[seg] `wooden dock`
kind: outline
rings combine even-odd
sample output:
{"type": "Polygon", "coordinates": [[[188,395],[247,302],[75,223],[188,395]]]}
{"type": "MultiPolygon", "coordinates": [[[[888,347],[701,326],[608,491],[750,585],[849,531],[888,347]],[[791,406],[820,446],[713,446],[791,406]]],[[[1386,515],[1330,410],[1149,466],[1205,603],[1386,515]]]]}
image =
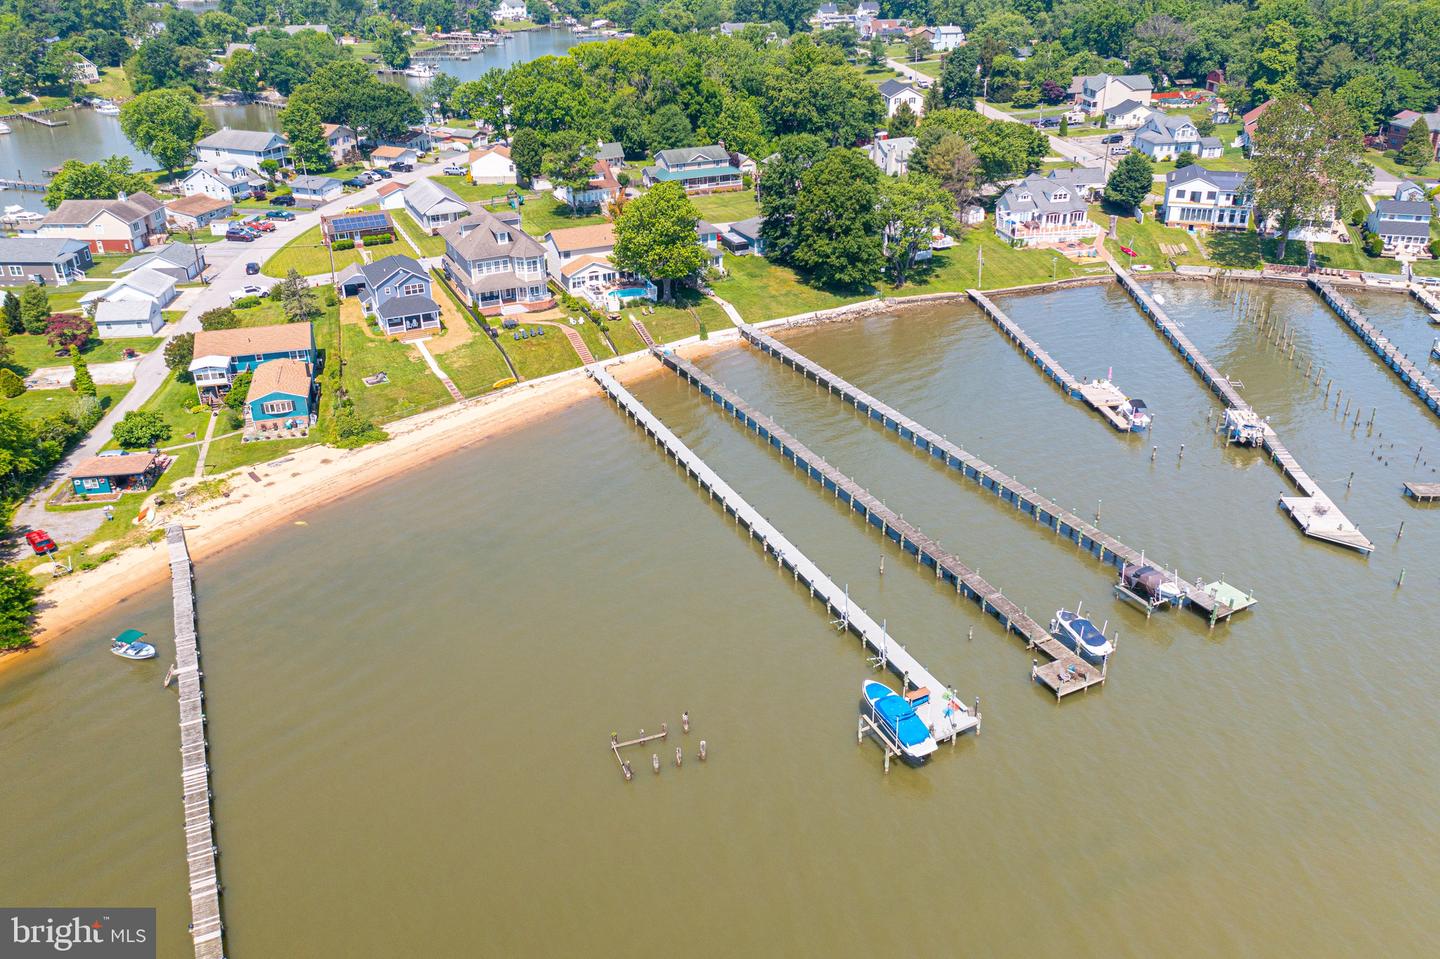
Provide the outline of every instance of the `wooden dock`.
{"type": "Polygon", "coordinates": [[[212,799],[209,781],[208,746],[205,734],[204,690],[199,660],[193,570],[182,526],[175,524],[165,529],[172,576],[176,657],[173,675],[178,677],[182,787],[186,847],[192,915],[191,932],[197,959],[224,959],[224,929],[219,902],[218,851],[213,832],[212,799]]]}
{"type": "MultiPolygon", "coordinates": [[[[1269,424],[1265,421],[1263,447],[1270,455],[1270,462],[1305,495],[1301,496],[1280,496],[1279,503],[1306,535],[1368,554],[1373,551],[1373,544],[1344,514],[1300,465],[1269,424]]],[[[1142,312],[1156,329],[1209,388],[1231,408],[1253,413],[1253,409],[1240,395],[1229,379],[1221,374],[1140,285],[1123,267],[1111,264],[1121,285],[1136,301],[1142,312]]]]}
{"type": "Polygon", "coordinates": [[[1440,416],[1440,387],[1430,381],[1422,369],[1399,349],[1350,301],[1331,285],[1312,277],[1307,281],[1311,287],[1341,319],[1385,364],[1435,415],[1440,416]]]}
{"type": "Polygon", "coordinates": [[[776,528],[670,431],[653,413],[636,399],[605,370],[595,366],[586,371],[621,410],[698,483],[700,487],[760,543],[766,556],[774,555],[781,570],[790,570],[796,583],[801,583],[832,612],[840,629],[855,633],[883,664],[902,677],[902,692],[908,688],[928,687],[932,700],[919,711],[937,740],[953,739],[969,730],[979,731],[981,721],[980,710],[964,707],[961,696],[930,673],[872,617],[848,598],[848,592],[835,583],[776,528]]]}
{"type": "Polygon", "coordinates": [[[981,292],[971,289],[966,293],[995,324],[999,330],[1019,348],[1025,356],[1069,397],[1083,401],[1102,417],[1115,430],[1127,434],[1131,432],[1128,422],[1121,417],[1117,411],[1128,399],[1115,385],[1081,381],[1071,374],[1033,339],[1025,330],[1012,320],[981,292]]]}
{"type": "Polygon", "coordinates": [[[851,510],[917,560],[917,567],[934,569],[934,579],[954,588],[957,593],[977,603],[983,613],[993,616],[1007,631],[1021,638],[1030,650],[1039,649],[1051,661],[1037,671],[1036,678],[1059,697],[1105,682],[1105,672],[1075,655],[1001,591],[854,481],[794,438],[771,419],[749,406],[744,400],[681,357],[654,348],[653,355],[763,440],[766,445],[832,494],[837,502],[851,510]]]}
{"type": "Polygon", "coordinates": [[[1425,483],[1408,481],[1404,483],[1405,495],[1420,502],[1431,502],[1440,501],[1440,483],[1425,483]]]}
{"type": "MultiPolygon", "coordinates": [[[[1082,548],[1102,562],[1120,571],[1127,564],[1147,563],[1162,569],[1162,564],[1127,545],[971,453],[877,399],[832,372],[748,324],[736,324],[741,336],[760,349],[818,384],[907,441],[1057,534],[1082,548]]],[[[1201,580],[1191,583],[1178,581],[1184,595],[1182,604],[1207,617],[1212,625],[1233,615],[1239,608],[1216,600],[1219,582],[1203,585],[1201,580]]]]}
{"type": "Polygon", "coordinates": [[[1420,303],[1429,314],[1432,323],[1440,323],[1440,300],[1426,289],[1416,283],[1412,283],[1407,286],[1410,295],[1420,303]]]}
{"type": "Polygon", "coordinates": [[[16,179],[0,178],[0,190],[8,190],[20,192],[45,193],[49,184],[45,182],[16,179]]]}

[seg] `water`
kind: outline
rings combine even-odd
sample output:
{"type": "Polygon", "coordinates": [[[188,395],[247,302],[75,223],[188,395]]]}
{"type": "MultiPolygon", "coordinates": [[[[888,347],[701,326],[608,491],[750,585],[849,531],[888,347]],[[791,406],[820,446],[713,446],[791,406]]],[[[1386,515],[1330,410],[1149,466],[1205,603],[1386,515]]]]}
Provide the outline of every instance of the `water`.
{"type": "MultiPolygon", "coordinates": [[[[447,59],[436,61],[421,56],[426,62],[430,62],[438,72],[445,72],[462,81],[476,80],[491,68],[506,68],[546,56],[558,56],[579,43],[597,41],[577,39],[571,29],[560,27],[514,32],[507,41],[494,46],[487,46],[480,53],[470,54],[470,60],[447,59]]],[[[419,91],[430,81],[400,76],[386,76],[419,91]]]]}
{"type": "MultiPolygon", "coordinates": [[[[1186,330],[1274,421],[1289,445],[1378,544],[1371,559],[1303,539],[1274,504],[1285,482],[1254,453],[1215,446],[1204,424],[1216,403],[1118,291],[1096,287],[1002,301],[1074,373],[1114,375],[1157,411],[1155,440],[1121,437],[1046,381],[969,305],[948,304],[788,335],[794,347],[1084,514],[1102,503],[1103,527],[1193,575],[1220,576],[1257,592],[1260,606],[1212,633],[1191,613],[1144,617],[1110,599],[1107,570],[913,452],[799,376],[749,349],[716,354],[700,364],[968,561],[1039,619],[1080,599],[1121,635],[1108,686],[1061,705],[1028,681],[1029,655],[971,604],[945,592],[669,372],[634,384],[633,391],[942,678],[983,699],[984,729],[922,770],[881,771],[877,748],[853,740],[863,655],[608,403],[600,398],[327,508],[198,568],[226,922],[232,955],[866,955],[901,936],[907,951],[1015,955],[1433,955],[1440,943],[1422,893],[1440,882],[1433,678],[1440,515],[1400,499],[1410,466],[1375,459],[1365,428],[1341,427],[1312,387],[1203,286],[1156,284],[1186,330]],[[653,776],[636,750],[637,782],[623,783],[605,746],[610,733],[677,725],[682,708],[694,718],[682,768],[653,776]],[[712,747],[705,766],[693,758],[699,737],[712,747]]],[[[188,953],[173,697],[158,688],[169,648],[167,596],[150,590],[0,677],[5,807],[26,824],[0,833],[0,901],[158,904],[164,957],[188,953]],[[100,640],[127,624],[158,636],[163,658],[141,667],[112,660],[100,640]]],[[[1328,371],[1379,407],[1376,430],[1408,451],[1435,426],[1307,290],[1266,290],[1328,371]]]]}

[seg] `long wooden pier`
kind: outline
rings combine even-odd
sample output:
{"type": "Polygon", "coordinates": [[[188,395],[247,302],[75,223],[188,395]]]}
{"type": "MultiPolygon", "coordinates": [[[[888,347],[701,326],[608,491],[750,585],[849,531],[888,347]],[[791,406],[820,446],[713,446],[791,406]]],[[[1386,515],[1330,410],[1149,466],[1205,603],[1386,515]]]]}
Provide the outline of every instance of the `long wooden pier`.
{"type": "Polygon", "coordinates": [[[789,434],[771,419],[748,405],[745,401],[683,358],[657,349],[651,351],[668,368],[672,370],[765,441],[766,445],[834,495],[835,500],[859,515],[916,560],[919,568],[933,568],[936,581],[952,586],[957,593],[977,603],[983,613],[993,616],[1007,631],[1020,637],[1029,649],[1039,649],[1050,661],[1036,671],[1035,678],[1059,697],[1105,682],[1105,669],[1098,670],[1070,651],[1025,611],[958,558],[789,434]]]}
{"type": "MultiPolygon", "coordinates": [[[[1160,568],[1162,564],[1106,533],[1024,484],[898,411],[758,329],[742,322],[736,325],[742,337],[763,351],[820,385],[878,423],[994,495],[1118,571],[1128,564],[1149,563],[1160,568]]],[[[1224,603],[1217,598],[1221,583],[1189,583],[1176,577],[1183,594],[1183,604],[1206,616],[1213,624],[1254,603],[1253,596],[1243,606],[1224,603]]]]}
{"type": "Polygon", "coordinates": [[[1011,319],[980,291],[971,289],[966,293],[995,324],[999,330],[1019,348],[1025,356],[1069,397],[1081,400],[1093,409],[1114,429],[1123,433],[1131,432],[1129,424],[1116,411],[1128,398],[1111,383],[1083,382],[1072,375],[1046,351],[1018,324],[1011,319]]]}
{"type": "Polygon", "coordinates": [[[1417,283],[1412,283],[1407,286],[1410,295],[1420,303],[1428,311],[1432,323],[1440,323],[1440,300],[1417,283]]]}
{"type": "Polygon", "coordinates": [[[218,849],[214,839],[202,673],[199,662],[193,570],[182,526],[175,524],[165,529],[172,576],[176,654],[173,676],[178,676],[182,786],[186,848],[192,916],[191,930],[196,959],[224,959],[224,928],[219,904],[218,849]]]}
{"type": "Polygon", "coordinates": [[[0,190],[10,190],[20,192],[45,193],[48,188],[48,183],[36,181],[31,181],[16,179],[0,178],[0,190]]]}
{"type": "Polygon", "coordinates": [[[754,539],[758,538],[766,555],[774,555],[781,569],[791,571],[795,581],[806,585],[812,597],[820,599],[837,619],[837,626],[858,636],[883,664],[901,676],[904,688],[929,688],[931,701],[917,710],[937,740],[952,739],[969,730],[979,730],[981,719],[979,709],[964,707],[962,698],[952,688],[940,682],[862,608],[849,600],[848,592],[837,585],[775,527],[680,440],[663,423],[601,367],[592,367],[587,371],[607,395],[706,491],[754,539]]]}
{"type": "Polygon", "coordinates": [[[1430,381],[1422,369],[1393,344],[1352,302],[1332,286],[1311,277],[1308,282],[1311,287],[1340,318],[1385,364],[1435,415],[1440,416],[1440,388],[1430,381]]]}
{"type": "MultiPolygon", "coordinates": [[[[1263,447],[1270,455],[1270,460],[1304,495],[1299,497],[1281,496],[1278,502],[1306,535],[1368,554],[1373,551],[1373,544],[1344,514],[1300,465],[1267,421],[1264,425],[1263,447]]],[[[1123,267],[1111,264],[1121,284],[1135,300],[1143,313],[1156,329],[1209,388],[1232,409],[1253,413],[1253,409],[1240,395],[1229,379],[1221,374],[1140,285],[1123,267]]]]}

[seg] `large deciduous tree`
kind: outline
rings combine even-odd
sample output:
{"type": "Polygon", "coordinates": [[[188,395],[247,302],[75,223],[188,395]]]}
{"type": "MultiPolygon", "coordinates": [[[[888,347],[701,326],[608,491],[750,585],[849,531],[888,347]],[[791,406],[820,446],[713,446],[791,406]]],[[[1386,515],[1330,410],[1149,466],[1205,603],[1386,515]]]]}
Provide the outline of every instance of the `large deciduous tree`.
{"type": "Polygon", "coordinates": [[[856,290],[872,285],[880,278],[883,262],[881,235],[883,223],[878,209],[881,173],[866,155],[855,149],[834,148],[801,174],[794,221],[795,245],[791,260],[819,285],[856,290]]]}
{"type": "Polygon", "coordinates": [[[923,170],[936,178],[939,183],[953,198],[958,208],[962,210],[973,201],[979,190],[982,170],[980,161],[964,138],[958,134],[947,133],[926,153],[923,170]]]}
{"type": "Polygon", "coordinates": [[[978,54],[972,46],[964,46],[948,52],[943,59],[939,87],[939,99],[944,106],[969,110],[974,109],[975,92],[977,84],[978,54]]]}
{"type": "Polygon", "coordinates": [[[310,104],[302,100],[287,106],[280,114],[281,125],[289,141],[291,158],[308,170],[323,171],[329,169],[333,161],[321,119],[310,104]]]}
{"type": "Polygon", "coordinates": [[[555,188],[565,188],[566,201],[572,213],[578,213],[581,206],[581,196],[589,187],[590,180],[594,172],[594,162],[590,145],[579,132],[568,131],[552,135],[548,139],[542,162],[542,172],[555,188]]]}
{"type": "Polygon", "coordinates": [[[90,164],[74,159],[66,160],[47,186],[43,201],[48,208],[55,209],[66,199],[113,199],[120,193],[135,193],[150,189],[150,184],[143,176],[131,172],[131,162],[128,157],[113,156],[90,164]]]}
{"type": "Polygon", "coordinates": [[[802,175],[826,152],[826,145],[819,137],[808,134],[794,134],[777,140],[774,152],[764,163],[757,189],[762,217],[761,232],[767,258],[780,263],[790,262],[797,240],[794,229],[794,219],[802,175]]]}
{"type": "Polygon", "coordinates": [[[706,255],[699,245],[696,230],[699,217],[694,205],[678,182],[663,182],[626,204],[615,224],[616,237],[614,259],[616,267],[662,283],[664,299],[670,300],[673,281],[690,276],[705,267],[706,255]]]}
{"type": "Polygon", "coordinates": [[[1304,223],[1338,211],[1368,182],[1369,173],[1361,162],[1362,142],[1353,112],[1338,99],[1327,92],[1308,104],[1299,95],[1287,95],[1276,100],[1260,119],[1254,136],[1250,181],[1254,193],[1258,224],[1273,219],[1278,232],[1277,259],[1283,259],[1289,232],[1304,223]]]}
{"type": "Polygon", "coordinates": [[[157,89],[140,94],[122,106],[120,116],[121,129],[134,145],[151,156],[170,174],[185,165],[199,139],[214,128],[206,114],[199,108],[191,92],[172,89],[157,89]]]}
{"type": "Polygon", "coordinates": [[[880,193],[880,214],[884,227],[884,250],[887,276],[896,287],[903,286],[914,268],[920,253],[931,249],[935,232],[947,229],[955,223],[956,200],[934,178],[920,174],[910,174],[897,179],[884,179],[880,193]]]}
{"type": "Polygon", "coordinates": [[[1138,207],[1148,194],[1153,184],[1153,167],[1148,157],[1137,151],[1132,151],[1122,158],[1110,175],[1105,187],[1104,196],[1106,201],[1129,210],[1138,207]]]}

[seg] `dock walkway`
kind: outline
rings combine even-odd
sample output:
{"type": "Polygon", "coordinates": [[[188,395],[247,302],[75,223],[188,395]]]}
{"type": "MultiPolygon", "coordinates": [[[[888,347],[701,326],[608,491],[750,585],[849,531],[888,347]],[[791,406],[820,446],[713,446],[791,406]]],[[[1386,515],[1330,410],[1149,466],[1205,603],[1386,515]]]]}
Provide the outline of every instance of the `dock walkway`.
{"type": "Polygon", "coordinates": [[[766,555],[774,555],[782,569],[790,569],[796,581],[805,584],[812,596],[822,600],[842,628],[850,630],[910,687],[930,689],[930,701],[918,710],[937,740],[952,739],[969,730],[979,730],[981,717],[978,709],[968,709],[955,691],[935,677],[863,609],[849,600],[847,592],[835,583],[696,454],[683,444],[661,421],[602,368],[594,367],[588,371],[604,392],[705,490],[754,538],[758,538],[766,555]]]}
{"type": "Polygon", "coordinates": [[[1308,282],[1311,287],[1341,319],[1385,364],[1435,415],[1440,416],[1440,388],[1430,381],[1422,369],[1393,344],[1352,302],[1332,286],[1311,277],[1308,282]]]}
{"type": "MultiPolygon", "coordinates": [[[[1157,567],[1162,565],[1075,515],[1002,471],[884,403],[753,326],[742,322],[736,324],[741,336],[761,350],[801,373],[909,442],[1040,523],[1118,571],[1126,565],[1147,562],[1157,567]]],[[[1217,585],[1203,586],[1179,580],[1185,604],[1208,618],[1212,625],[1239,610],[1218,600],[1212,592],[1217,585]]]]}
{"type": "Polygon", "coordinates": [[[1007,631],[1020,637],[1029,649],[1038,649],[1051,660],[1037,671],[1035,678],[1059,697],[1105,682],[1105,674],[1071,652],[1025,611],[958,558],[789,434],[771,419],[748,405],[744,400],[681,357],[658,349],[651,351],[667,368],[671,369],[767,443],[769,447],[835,496],[835,500],[858,514],[908,554],[914,556],[920,566],[934,568],[936,580],[953,586],[957,593],[977,603],[983,613],[993,616],[1007,631]]]}
{"type": "MultiPolygon", "coordinates": [[[[1265,421],[1263,445],[1273,464],[1305,495],[1298,497],[1280,496],[1279,503],[1306,535],[1368,554],[1373,551],[1373,544],[1344,514],[1300,465],[1269,424],[1265,421]]],[[[1206,385],[1231,408],[1250,413],[1254,410],[1240,395],[1229,379],[1221,374],[1140,285],[1123,267],[1111,264],[1121,285],[1135,300],[1143,313],[1206,385]]]]}
{"type": "Polygon", "coordinates": [[[971,289],[966,291],[970,298],[1023,353],[1030,360],[1069,397],[1081,400],[1093,409],[1114,429],[1123,433],[1131,432],[1129,424],[1116,411],[1128,399],[1117,387],[1108,383],[1082,382],[1071,374],[1033,339],[1026,331],[1011,319],[980,291],[971,289]]]}
{"type": "Polygon", "coordinates": [[[199,661],[192,565],[182,526],[175,524],[165,529],[171,567],[176,655],[174,675],[178,677],[182,787],[186,848],[192,916],[191,930],[196,959],[224,959],[224,928],[220,910],[217,849],[213,833],[212,798],[209,781],[208,746],[205,734],[204,691],[199,661]]]}

